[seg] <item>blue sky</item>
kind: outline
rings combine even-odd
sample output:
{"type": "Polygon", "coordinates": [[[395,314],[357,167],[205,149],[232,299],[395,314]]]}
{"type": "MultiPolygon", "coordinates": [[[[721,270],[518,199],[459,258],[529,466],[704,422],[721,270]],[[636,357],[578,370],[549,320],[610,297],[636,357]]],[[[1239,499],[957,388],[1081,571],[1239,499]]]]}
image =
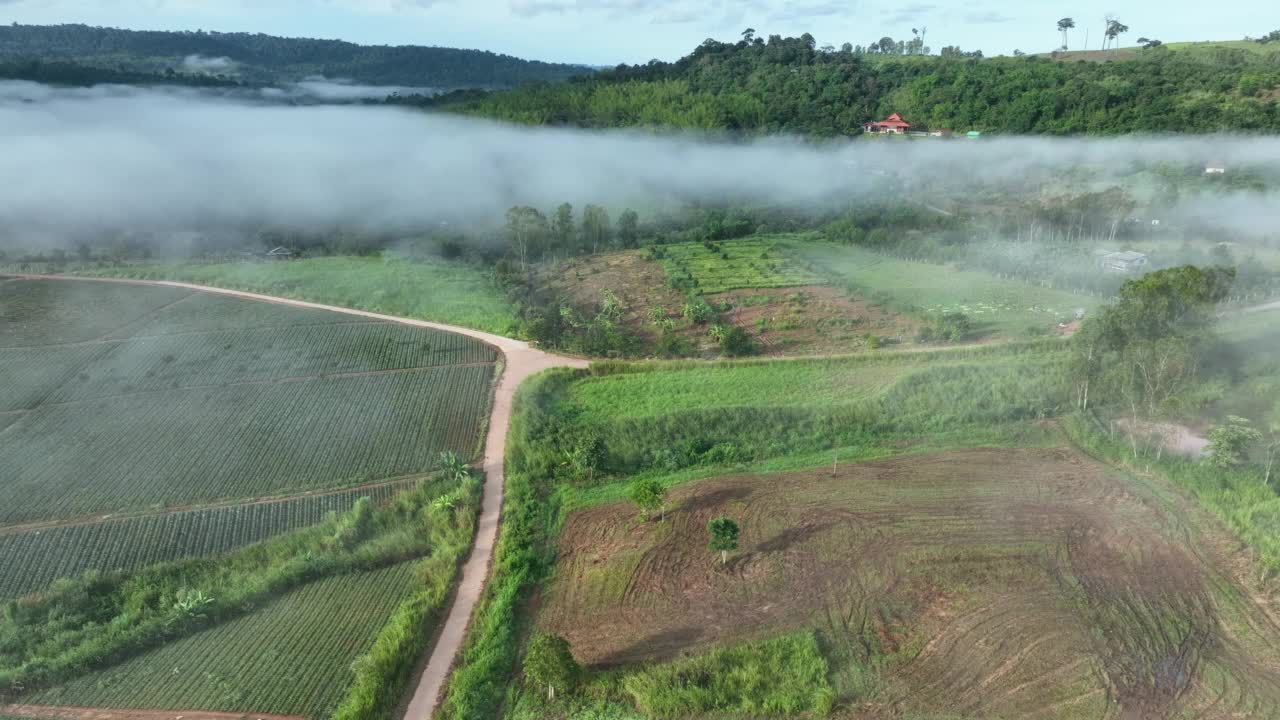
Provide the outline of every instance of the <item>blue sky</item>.
{"type": "Polygon", "coordinates": [[[337,38],[369,44],[416,44],[487,49],[533,59],[605,65],[680,57],[707,37],[730,40],[748,26],[766,34],[796,35],[810,31],[821,44],[866,44],[885,35],[910,38],[911,27],[928,26],[927,43],[935,49],[951,44],[992,54],[1051,51],[1060,40],[1054,26],[1059,17],[1074,16],[1078,26],[1070,40],[1073,49],[1085,44],[1097,49],[1106,14],[1112,13],[1131,28],[1127,45],[1143,35],[1168,42],[1188,40],[1224,40],[1262,34],[1280,26],[1280,15],[1266,20],[1270,4],[1256,0],[1207,6],[1187,0],[969,0],[903,0],[896,2],[817,0],[559,0],[0,0],[0,23],[50,23],[73,22],[143,29],[194,29],[262,32],[280,35],[337,38]]]}

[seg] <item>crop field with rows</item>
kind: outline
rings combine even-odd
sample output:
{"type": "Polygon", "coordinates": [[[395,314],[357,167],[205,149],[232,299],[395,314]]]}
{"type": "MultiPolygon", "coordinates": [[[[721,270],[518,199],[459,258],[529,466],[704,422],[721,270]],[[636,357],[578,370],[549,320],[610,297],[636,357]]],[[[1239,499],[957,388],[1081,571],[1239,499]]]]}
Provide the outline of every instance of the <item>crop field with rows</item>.
{"type": "Polygon", "coordinates": [[[352,662],[366,652],[393,609],[419,586],[415,560],[375,571],[340,575],[305,585],[280,597],[249,614],[163,646],[122,663],[23,698],[26,703],[121,708],[195,708],[212,711],[268,713],[322,718],[331,712],[352,680],[352,662]]]}
{"type": "Polygon", "coordinates": [[[416,478],[340,492],[296,497],[274,501],[202,509],[0,534],[0,597],[16,597],[47,588],[54,579],[77,576],[86,571],[130,570],[184,558],[211,556],[320,522],[328,512],[347,512],[361,496],[379,504],[390,500],[395,494],[418,483],[416,478]]]}
{"type": "Polygon", "coordinates": [[[712,243],[715,249],[701,243],[685,243],[662,246],[663,264],[671,283],[684,289],[706,294],[749,288],[773,288],[822,284],[821,278],[790,259],[777,248],[775,240],[766,236],[712,243]]]}
{"type": "Polygon", "coordinates": [[[436,468],[441,450],[474,456],[487,413],[496,358],[494,349],[458,335],[380,322],[351,321],[349,316],[179,290],[108,283],[22,280],[0,284],[4,316],[0,320],[0,379],[7,391],[0,403],[0,526],[106,514],[180,508],[207,503],[340,488],[423,473],[436,468]]]}

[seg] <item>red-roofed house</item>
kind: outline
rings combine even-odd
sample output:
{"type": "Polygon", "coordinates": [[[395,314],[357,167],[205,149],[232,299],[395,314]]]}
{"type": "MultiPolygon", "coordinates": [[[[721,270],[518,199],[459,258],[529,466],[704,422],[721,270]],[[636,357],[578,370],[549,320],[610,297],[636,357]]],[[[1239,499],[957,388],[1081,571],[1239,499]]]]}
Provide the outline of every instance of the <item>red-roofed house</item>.
{"type": "Polygon", "coordinates": [[[893,113],[887,119],[876,122],[868,122],[863,125],[864,131],[868,133],[891,134],[905,134],[912,125],[903,120],[901,116],[897,113],[893,113]]]}

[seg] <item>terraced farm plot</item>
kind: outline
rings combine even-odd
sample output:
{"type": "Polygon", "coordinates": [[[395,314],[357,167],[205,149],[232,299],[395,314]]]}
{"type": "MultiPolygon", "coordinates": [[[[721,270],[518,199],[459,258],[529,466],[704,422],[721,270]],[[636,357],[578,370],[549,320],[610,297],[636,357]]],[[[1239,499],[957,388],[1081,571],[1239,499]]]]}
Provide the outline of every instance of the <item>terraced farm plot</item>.
{"type": "Polygon", "coordinates": [[[189,709],[280,714],[322,718],[331,712],[351,682],[353,661],[367,651],[385,621],[399,603],[420,586],[415,570],[416,562],[406,562],[376,571],[342,575],[315,582],[290,592],[247,615],[184,638],[110,668],[87,674],[70,683],[23,697],[23,703],[149,709],[189,709]]]}
{"type": "Polygon", "coordinates": [[[716,243],[719,250],[713,250],[700,243],[685,243],[662,246],[663,264],[669,278],[688,289],[705,294],[717,293],[735,289],[758,288],[774,288],[820,284],[822,279],[802,266],[792,261],[776,247],[776,241],[769,237],[753,237],[716,243]]]}
{"type": "Polygon", "coordinates": [[[1074,718],[1273,717],[1280,715],[1280,644],[1264,611],[1219,567],[1230,567],[1226,536],[1202,539],[1176,509],[1135,482],[1067,449],[987,449],[894,458],[807,472],[717,478],[673,490],[665,522],[638,522],[629,502],[600,506],[570,514],[558,543],[558,568],[541,610],[539,625],[568,638],[578,659],[598,667],[632,665],[810,627],[822,634],[842,703],[840,717],[1074,718]],[[739,549],[723,567],[707,548],[707,521],[720,515],[735,518],[743,528],[739,549]]]}
{"type": "Polygon", "coordinates": [[[212,556],[292,530],[316,524],[331,512],[347,512],[361,496],[380,504],[419,481],[414,479],[381,484],[373,487],[266,502],[201,509],[0,534],[0,597],[15,597],[47,588],[55,579],[78,576],[88,570],[108,571],[138,569],[157,563],[187,558],[212,556]]]}
{"type": "Polygon", "coordinates": [[[848,285],[866,297],[883,301],[895,308],[929,316],[958,312],[967,315],[980,331],[1017,336],[1034,327],[1047,330],[1062,320],[1071,318],[1076,308],[1092,309],[1100,304],[1100,298],[1037,286],[1015,280],[1005,280],[984,272],[957,269],[935,264],[907,262],[854,247],[799,240],[787,244],[788,252],[832,278],[848,285]]]}
{"type": "Polygon", "coordinates": [[[493,348],[457,335],[379,322],[349,322],[349,316],[231,298],[211,300],[201,293],[110,283],[61,281],[13,281],[0,285],[0,291],[20,302],[6,306],[0,328],[0,380],[6,381],[0,412],[17,410],[0,439],[0,525],[338,488],[423,473],[434,468],[443,449],[474,456],[487,412],[496,357],[493,348]]]}

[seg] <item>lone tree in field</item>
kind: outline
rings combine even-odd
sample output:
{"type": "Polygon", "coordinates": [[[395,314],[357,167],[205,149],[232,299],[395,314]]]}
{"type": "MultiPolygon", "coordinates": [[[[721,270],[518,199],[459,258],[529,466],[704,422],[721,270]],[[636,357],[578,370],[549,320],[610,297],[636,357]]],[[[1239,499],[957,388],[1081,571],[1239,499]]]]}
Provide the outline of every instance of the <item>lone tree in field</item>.
{"type": "Polygon", "coordinates": [[[554,700],[557,689],[566,692],[571,691],[579,682],[582,672],[581,668],[573,656],[568,642],[562,636],[547,634],[539,634],[530,643],[523,666],[525,677],[531,682],[540,687],[546,687],[548,700],[554,700]]]}
{"type": "Polygon", "coordinates": [[[1262,433],[1252,427],[1249,420],[1240,416],[1229,415],[1225,424],[1215,427],[1208,435],[1209,441],[1210,463],[1220,468],[1232,468],[1240,466],[1247,461],[1249,447],[1263,439],[1262,433]]]}
{"type": "Polygon", "coordinates": [[[636,481],[632,486],[630,492],[630,499],[640,508],[642,520],[648,520],[652,512],[656,510],[661,513],[661,519],[665,522],[665,509],[666,489],[661,482],[655,479],[636,481]]]}
{"type": "Polygon", "coordinates": [[[1067,17],[1059,20],[1057,24],[1057,28],[1062,34],[1062,50],[1068,50],[1068,32],[1076,26],[1073,18],[1067,17]]]}
{"type": "Polygon", "coordinates": [[[709,521],[708,530],[710,537],[709,550],[720,552],[722,565],[726,563],[728,552],[737,549],[740,530],[736,522],[728,517],[720,517],[709,521]]]}
{"type": "Polygon", "coordinates": [[[631,249],[637,247],[639,242],[638,219],[638,214],[633,210],[627,208],[619,217],[617,223],[617,238],[620,245],[626,249],[631,249]]]}
{"type": "Polygon", "coordinates": [[[1211,342],[1215,306],[1225,298],[1236,276],[1232,269],[1185,266],[1157,271],[1123,283],[1117,302],[1090,317],[1074,339],[1071,371],[1077,387],[1076,400],[1081,410],[1090,407],[1091,390],[1100,387],[1105,396],[1127,400],[1135,417],[1141,413],[1153,418],[1181,392],[1196,375],[1200,355],[1211,342]]]}

